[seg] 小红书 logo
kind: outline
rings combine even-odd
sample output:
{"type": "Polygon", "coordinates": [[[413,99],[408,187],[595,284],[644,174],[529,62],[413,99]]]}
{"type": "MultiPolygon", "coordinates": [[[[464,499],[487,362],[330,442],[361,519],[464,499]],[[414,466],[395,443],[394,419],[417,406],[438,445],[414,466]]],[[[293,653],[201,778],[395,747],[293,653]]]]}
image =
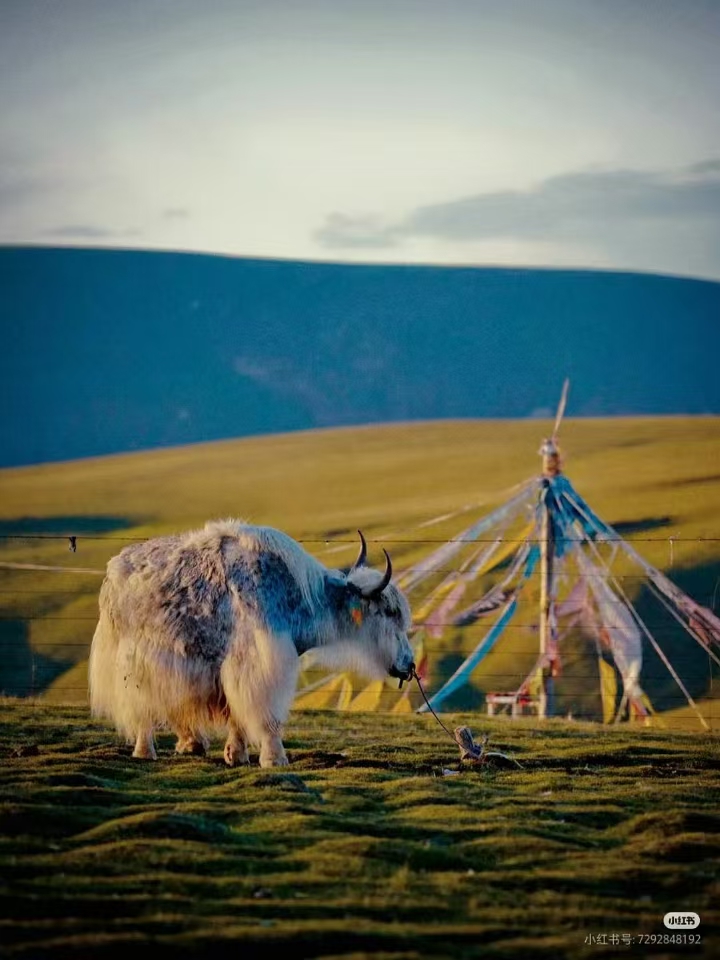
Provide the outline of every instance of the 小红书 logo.
{"type": "Polygon", "coordinates": [[[698,914],[693,912],[674,911],[666,913],[663,919],[665,927],[669,929],[694,929],[698,927],[700,923],[700,918],[698,914]]]}

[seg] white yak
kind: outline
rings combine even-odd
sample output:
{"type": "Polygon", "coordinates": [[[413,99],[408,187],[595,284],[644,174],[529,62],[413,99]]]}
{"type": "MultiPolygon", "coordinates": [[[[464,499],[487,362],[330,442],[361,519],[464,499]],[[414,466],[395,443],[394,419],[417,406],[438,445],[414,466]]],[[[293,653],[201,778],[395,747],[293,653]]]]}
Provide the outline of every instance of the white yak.
{"type": "Polygon", "coordinates": [[[392,567],[387,551],[384,575],[365,565],[366,545],[361,533],[361,555],[348,573],[326,568],[287,535],[273,528],[251,526],[236,520],[208,522],[203,529],[131,545],[109,561],[99,600],[100,613],[88,663],[92,714],[112,720],[120,733],[135,743],[134,757],[155,759],[154,729],[169,726],[177,735],[176,751],[202,753],[207,749],[209,732],[221,726],[228,730],[223,756],[230,767],[248,761],[248,743],[259,744],[262,767],[288,763],[281,736],[295,694],[300,655],[312,648],[317,661],[354,670],[371,677],[391,676],[409,680],[415,668],[407,635],[411,620],[407,599],[391,581],[392,567]]]}

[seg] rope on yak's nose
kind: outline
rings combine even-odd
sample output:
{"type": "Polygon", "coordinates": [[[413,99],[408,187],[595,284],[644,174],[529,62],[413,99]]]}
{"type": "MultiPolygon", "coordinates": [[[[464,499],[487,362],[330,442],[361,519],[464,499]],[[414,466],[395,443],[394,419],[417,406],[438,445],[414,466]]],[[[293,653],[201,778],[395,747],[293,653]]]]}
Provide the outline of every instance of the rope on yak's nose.
{"type": "Polygon", "coordinates": [[[462,748],[462,745],[457,738],[447,727],[442,721],[432,707],[425,692],[419,677],[415,669],[413,669],[412,672],[411,677],[416,680],[420,691],[429,711],[430,711],[442,728],[455,743],[462,748]]]}

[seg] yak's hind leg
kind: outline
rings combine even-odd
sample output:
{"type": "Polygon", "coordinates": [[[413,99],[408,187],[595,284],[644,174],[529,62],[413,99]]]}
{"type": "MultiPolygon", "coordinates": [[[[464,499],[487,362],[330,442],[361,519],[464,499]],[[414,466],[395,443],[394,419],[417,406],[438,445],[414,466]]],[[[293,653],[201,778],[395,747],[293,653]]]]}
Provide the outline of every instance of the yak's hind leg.
{"type": "Polygon", "coordinates": [[[198,734],[187,728],[176,730],[177,738],[175,749],[176,753],[181,754],[188,754],[196,756],[204,756],[208,753],[209,741],[205,736],[198,734]]]}
{"type": "Polygon", "coordinates": [[[221,671],[222,687],[235,728],[244,733],[249,741],[260,745],[260,766],[265,767],[288,765],[288,760],[282,741],[282,726],[287,719],[295,694],[299,664],[297,652],[289,637],[270,635],[255,629],[251,642],[246,645],[240,637],[236,641],[236,648],[224,663],[221,671]]]}
{"type": "Polygon", "coordinates": [[[152,727],[140,729],[137,735],[135,747],[132,755],[136,758],[143,759],[157,760],[157,755],[155,747],[152,727]]]}
{"type": "Polygon", "coordinates": [[[247,764],[249,759],[246,736],[243,730],[231,716],[228,723],[228,734],[224,749],[224,755],[225,763],[231,767],[247,764]]]}

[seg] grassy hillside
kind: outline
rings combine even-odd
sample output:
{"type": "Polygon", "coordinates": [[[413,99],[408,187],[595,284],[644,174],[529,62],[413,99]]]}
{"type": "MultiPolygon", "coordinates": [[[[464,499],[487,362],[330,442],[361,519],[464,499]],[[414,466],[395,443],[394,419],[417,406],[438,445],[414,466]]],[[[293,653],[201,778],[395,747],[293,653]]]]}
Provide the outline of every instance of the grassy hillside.
{"type": "MultiPolygon", "coordinates": [[[[350,562],[356,552],[358,526],[373,540],[372,555],[381,560],[380,542],[389,548],[398,571],[504,498],[513,485],[539,471],[538,444],[551,427],[543,421],[452,421],[303,433],[0,471],[0,561],[66,567],[74,573],[0,569],[0,641],[3,651],[0,685],[6,692],[23,695],[49,690],[57,699],[85,699],[84,664],[96,617],[99,577],[80,570],[100,568],[131,539],[186,529],[214,517],[232,515],[284,528],[321,559],[336,565],[350,562]],[[465,507],[464,514],[422,529],[419,523],[465,507]],[[78,553],[70,553],[64,535],[77,535],[78,553]]],[[[637,549],[700,602],[717,609],[720,598],[720,420],[716,418],[569,420],[562,426],[567,472],[578,490],[602,517],[636,542],[637,549]]],[[[537,641],[531,630],[513,633],[483,662],[468,700],[454,703],[456,709],[480,704],[483,691],[519,682],[532,664],[537,641]]],[[[705,710],[717,714],[708,662],[698,647],[663,621],[676,661],[694,696],[707,700],[705,710]]],[[[431,653],[431,681],[438,682],[476,641],[480,627],[448,634],[431,653]]],[[[649,658],[644,684],[664,709],[679,705],[660,665],[649,658]]]]}
{"type": "Polygon", "coordinates": [[[291,770],[267,771],[256,766],[231,770],[222,764],[219,747],[207,758],[172,757],[168,738],[161,738],[159,762],[134,761],[108,730],[88,721],[86,709],[5,700],[0,719],[0,956],[22,960],[88,960],[125,955],[156,960],[191,956],[266,957],[273,948],[286,958],[381,957],[603,958],[619,955],[716,957],[720,948],[720,755],[716,738],[548,722],[540,732],[523,720],[513,725],[467,717],[475,732],[490,731],[493,746],[516,757],[523,769],[459,769],[458,752],[431,718],[302,714],[292,717],[287,740],[291,770]],[[700,947],[670,944],[661,918],[670,910],[692,910],[701,916],[700,947]]]}
{"type": "Polygon", "coordinates": [[[16,465],[307,428],[439,418],[528,416],[554,401],[563,375],[573,379],[573,412],[584,415],[720,413],[720,389],[715,360],[720,350],[720,283],[692,279],[605,271],[411,265],[302,263],[155,251],[0,246],[0,300],[7,330],[0,366],[6,415],[0,419],[0,465],[16,465]]]}

